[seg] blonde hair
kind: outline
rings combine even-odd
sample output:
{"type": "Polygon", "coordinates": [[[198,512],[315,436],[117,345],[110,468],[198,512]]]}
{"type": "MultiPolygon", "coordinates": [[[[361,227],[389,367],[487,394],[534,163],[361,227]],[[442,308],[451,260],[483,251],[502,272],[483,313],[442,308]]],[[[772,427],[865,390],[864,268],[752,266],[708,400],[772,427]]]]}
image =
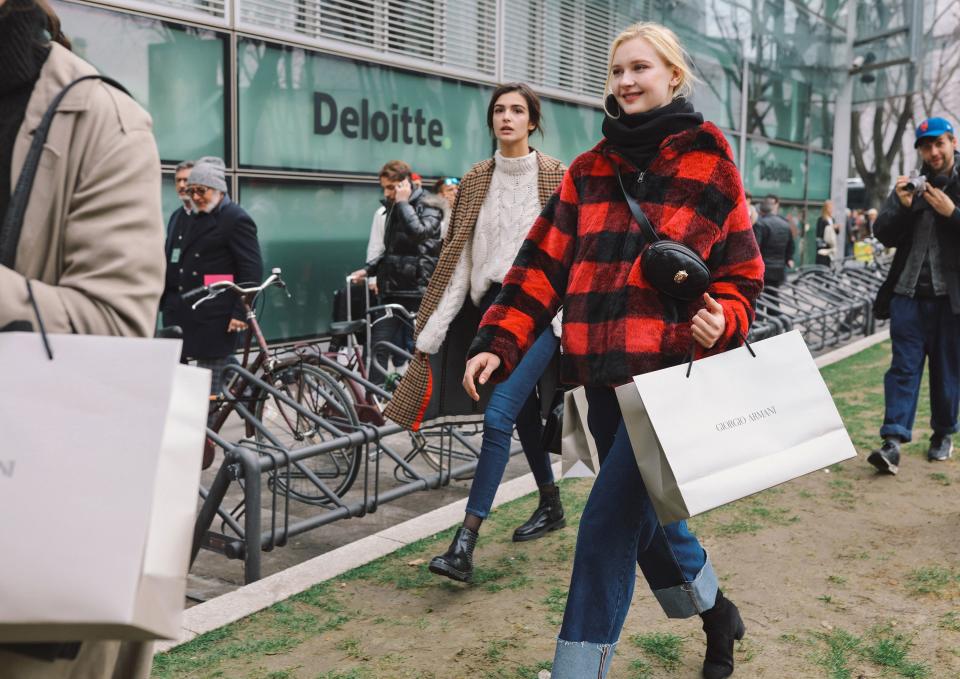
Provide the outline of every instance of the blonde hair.
{"type": "Polygon", "coordinates": [[[679,73],[680,81],[674,91],[673,98],[688,98],[692,95],[694,83],[699,81],[691,66],[689,56],[675,33],[664,25],[652,22],[639,22],[630,26],[619,34],[611,43],[608,60],[607,76],[604,88],[604,100],[610,92],[610,82],[614,55],[621,45],[631,40],[642,38],[648,41],[667,66],[674,69],[679,73]]]}

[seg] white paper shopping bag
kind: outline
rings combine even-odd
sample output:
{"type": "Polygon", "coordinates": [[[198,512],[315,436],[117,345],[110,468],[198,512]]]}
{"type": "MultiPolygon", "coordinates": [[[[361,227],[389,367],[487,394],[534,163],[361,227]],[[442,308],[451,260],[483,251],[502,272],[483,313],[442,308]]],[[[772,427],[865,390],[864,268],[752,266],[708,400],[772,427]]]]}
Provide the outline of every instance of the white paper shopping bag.
{"type": "Polygon", "coordinates": [[[209,371],[179,365],[180,341],[65,335],[50,335],[53,360],[48,360],[38,335],[27,333],[0,333],[0,357],[5,377],[0,393],[0,429],[3,433],[0,482],[0,584],[0,641],[53,641],[172,638],[178,634],[194,518],[209,391],[209,371]]]}
{"type": "Polygon", "coordinates": [[[694,362],[688,378],[686,364],[634,377],[633,381],[617,389],[617,395],[644,482],[662,524],[684,519],[857,455],[829,392],[799,331],[793,331],[751,344],[755,356],[745,346],[694,362]]]}
{"type": "Polygon", "coordinates": [[[571,478],[597,475],[600,465],[597,446],[588,424],[588,403],[585,390],[583,386],[564,392],[564,410],[561,431],[561,439],[562,477],[571,478]]]}

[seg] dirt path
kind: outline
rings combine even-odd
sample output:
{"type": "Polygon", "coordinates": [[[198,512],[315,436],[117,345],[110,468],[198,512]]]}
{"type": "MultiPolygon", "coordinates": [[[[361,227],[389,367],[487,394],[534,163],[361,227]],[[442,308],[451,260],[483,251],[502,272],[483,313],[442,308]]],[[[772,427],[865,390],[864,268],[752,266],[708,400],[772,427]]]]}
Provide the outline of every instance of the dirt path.
{"type": "MultiPolygon", "coordinates": [[[[920,407],[917,442],[907,447],[899,477],[878,477],[862,455],[874,444],[882,412],[882,374],[889,360],[889,344],[882,344],[823,371],[862,457],[701,516],[690,522],[714,561],[726,594],[740,606],[749,635],[737,648],[737,677],[823,677],[836,678],[907,677],[941,679],[960,677],[960,550],[957,491],[960,486],[960,465],[953,461],[933,465],[925,461],[928,408],[920,407]]],[[[485,526],[477,552],[478,571],[475,583],[465,587],[435,577],[426,570],[426,560],[446,547],[450,532],[413,546],[158,658],[154,677],[217,677],[262,679],[475,678],[487,679],[532,678],[550,662],[564,604],[575,542],[576,524],[533,543],[511,543],[512,529],[529,515],[536,501],[530,496],[499,509],[485,526]]],[[[698,677],[704,645],[699,620],[667,621],[640,579],[610,678],[698,677]]],[[[578,518],[591,483],[576,479],[563,484],[564,501],[571,519],[578,518]]]]}

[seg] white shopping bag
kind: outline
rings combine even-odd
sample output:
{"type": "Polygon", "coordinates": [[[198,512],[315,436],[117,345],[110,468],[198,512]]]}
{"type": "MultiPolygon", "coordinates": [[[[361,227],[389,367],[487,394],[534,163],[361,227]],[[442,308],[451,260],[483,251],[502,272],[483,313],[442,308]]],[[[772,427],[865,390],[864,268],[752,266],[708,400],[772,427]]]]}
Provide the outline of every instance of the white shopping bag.
{"type": "Polygon", "coordinates": [[[564,408],[561,431],[561,440],[562,478],[571,478],[595,476],[600,468],[597,446],[588,424],[588,403],[583,386],[564,392],[564,408]]]}
{"type": "Polygon", "coordinates": [[[179,633],[195,514],[210,384],[210,371],[179,365],[180,341],[68,335],[50,335],[53,360],[47,358],[39,335],[28,333],[0,333],[0,362],[4,376],[0,394],[0,517],[0,642],[175,638],[179,633]]]}
{"type": "Polygon", "coordinates": [[[689,378],[685,364],[638,376],[616,391],[629,435],[646,488],[663,525],[690,517],[857,455],[829,392],[800,333],[793,331],[751,344],[755,357],[745,346],[694,362],[689,378]]]}

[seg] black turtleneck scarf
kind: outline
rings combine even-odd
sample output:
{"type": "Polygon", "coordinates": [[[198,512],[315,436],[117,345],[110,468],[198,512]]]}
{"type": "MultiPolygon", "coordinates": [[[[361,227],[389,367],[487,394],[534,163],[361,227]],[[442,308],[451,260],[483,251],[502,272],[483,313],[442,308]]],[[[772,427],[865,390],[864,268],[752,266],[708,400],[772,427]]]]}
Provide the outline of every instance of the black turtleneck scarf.
{"type": "MultiPolygon", "coordinates": [[[[629,114],[621,113],[618,118],[613,118],[608,115],[603,119],[602,131],[610,146],[628,159],[640,170],[645,170],[657,155],[661,144],[667,137],[700,125],[704,122],[702,117],[687,100],[681,97],[664,106],[643,113],[629,114]]],[[[609,95],[607,104],[610,109],[619,108],[613,95],[609,95]]]]}
{"type": "Polygon", "coordinates": [[[0,224],[6,212],[10,197],[12,153],[16,136],[23,121],[31,93],[50,50],[50,46],[45,31],[47,21],[43,11],[31,0],[7,0],[0,8],[0,224]]]}

